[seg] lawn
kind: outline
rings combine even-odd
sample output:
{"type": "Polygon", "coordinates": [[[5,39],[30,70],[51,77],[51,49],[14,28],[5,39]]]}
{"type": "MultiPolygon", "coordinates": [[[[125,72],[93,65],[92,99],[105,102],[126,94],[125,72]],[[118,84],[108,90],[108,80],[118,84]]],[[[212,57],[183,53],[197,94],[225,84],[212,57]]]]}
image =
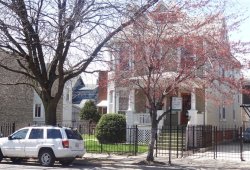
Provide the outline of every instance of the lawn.
{"type": "MultiPolygon", "coordinates": [[[[94,135],[85,135],[87,134],[83,135],[85,148],[87,152],[98,153],[112,153],[129,154],[134,154],[135,152],[135,145],[133,144],[122,143],[110,144],[100,144],[94,135]]],[[[148,148],[148,146],[146,145],[138,145],[138,152],[136,153],[142,153],[147,152],[148,148]]]]}

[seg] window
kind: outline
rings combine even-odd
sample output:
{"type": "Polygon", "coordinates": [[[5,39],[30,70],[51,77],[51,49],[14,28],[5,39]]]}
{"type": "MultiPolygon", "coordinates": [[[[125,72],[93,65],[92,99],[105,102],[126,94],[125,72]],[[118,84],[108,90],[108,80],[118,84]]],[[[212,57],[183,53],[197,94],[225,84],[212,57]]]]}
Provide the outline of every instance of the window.
{"type": "Polygon", "coordinates": [[[44,137],[43,133],[43,129],[32,129],[29,136],[29,139],[43,139],[44,138],[43,135],[44,137]]]}
{"type": "Polygon", "coordinates": [[[82,140],[82,136],[75,130],[67,129],[65,129],[66,134],[68,139],[73,139],[82,140]]]}
{"type": "Polygon", "coordinates": [[[41,104],[36,104],[35,107],[35,117],[36,117],[40,118],[41,116],[41,104]]]}
{"type": "Polygon", "coordinates": [[[26,135],[27,135],[28,129],[23,129],[19,131],[18,131],[11,136],[12,139],[25,139],[26,135]]]}
{"type": "Polygon", "coordinates": [[[62,137],[60,129],[47,129],[47,139],[62,139],[62,137]]]}
{"type": "Polygon", "coordinates": [[[235,121],[236,120],[235,109],[233,109],[233,120],[235,121]]]}
{"type": "Polygon", "coordinates": [[[191,67],[195,66],[195,56],[193,52],[193,47],[191,46],[187,46],[185,47],[181,47],[181,58],[180,65],[182,69],[187,68],[193,68],[191,67]]]}
{"type": "Polygon", "coordinates": [[[128,105],[129,99],[128,93],[125,91],[119,91],[119,111],[124,111],[128,109],[128,105]]]}
{"type": "Polygon", "coordinates": [[[225,120],[225,108],[223,104],[222,113],[222,119],[225,120]]]}
{"type": "Polygon", "coordinates": [[[223,119],[222,118],[221,113],[221,107],[219,105],[219,120],[223,119]]]}

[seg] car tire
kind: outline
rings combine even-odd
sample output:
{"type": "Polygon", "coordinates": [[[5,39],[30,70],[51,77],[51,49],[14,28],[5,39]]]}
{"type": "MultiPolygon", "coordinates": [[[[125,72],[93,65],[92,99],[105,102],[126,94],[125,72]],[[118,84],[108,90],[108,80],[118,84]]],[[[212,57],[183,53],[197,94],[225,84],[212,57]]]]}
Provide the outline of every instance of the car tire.
{"type": "Polygon", "coordinates": [[[42,150],[39,152],[39,156],[38,156],[40,164],[43,166],[53,166],[55,161],[55,157],[53,151],[49,149],[45,149],[47,150],[42,150]]]}
{"type": "Polygon", "coordinates": [[[73,158],[71,159],[59,160],[59,163],[63,166],[68,166],[74,162],[72,161],[76,160],[73,158]]]}
{"type": "Polygon", "coordinates": [[[14,163],[18,163],[22,162],[22,158],[18,158],[14,157],[9,159],[14,163]]]}
{"type": "Polygon", "coordinates": [[[3,158],[3,155],[0,148],[0,162],[1,162],[3,158]]]}

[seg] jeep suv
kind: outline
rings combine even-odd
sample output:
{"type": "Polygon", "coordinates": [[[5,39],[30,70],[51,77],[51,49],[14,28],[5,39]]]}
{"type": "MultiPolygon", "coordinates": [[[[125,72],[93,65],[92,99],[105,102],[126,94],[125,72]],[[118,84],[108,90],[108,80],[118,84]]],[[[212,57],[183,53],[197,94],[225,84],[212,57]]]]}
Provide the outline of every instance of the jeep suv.
{"type": "Polygon", "coordinates": [[[58,160],[61,164],[66,166],[72,163],[76,157],[82,157],[85,152],[83,140],[82,136],[77,131],[70,128],[63,127],[47,126],[42,126],[40,127],[26,127],[19,130],[14,133],[8,137],[0,138],[0,163],[3,158],[9,158],[15,163],[19,162],[23,159],[28,158],[38,158],[41,165],[46,166],[53,166],[55,161],[58,160]]]}

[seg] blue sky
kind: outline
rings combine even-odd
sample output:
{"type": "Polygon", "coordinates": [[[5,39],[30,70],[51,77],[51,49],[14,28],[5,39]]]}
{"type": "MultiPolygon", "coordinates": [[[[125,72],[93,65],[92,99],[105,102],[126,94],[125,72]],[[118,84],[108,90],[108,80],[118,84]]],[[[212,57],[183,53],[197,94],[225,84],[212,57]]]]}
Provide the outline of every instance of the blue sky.
{"type": "MultiPolygon", "coordinates": [[[[241,22],[239,28],[231,33],[229,31],[230,39],[230,40],[234,41],[238,41],[238,40],[246,42],[250,42],[250,0],[228,0],[228,1],[233,3],[233,4],[232,8],[229,8],[227,9],[229,13],[233,11],[236,11],[240,16],[240,18],[246,18],[245,20],[241,22]]],[[[249,64],[246,64],[250,62],[250,54],[241,55],[241,54],[239,55],[243,57],[238,58],[238,60],[240,60],[243,65],[247,65],[249,64]]],[[[237,54],[236,58],[238,56],[237,54]]]]}

